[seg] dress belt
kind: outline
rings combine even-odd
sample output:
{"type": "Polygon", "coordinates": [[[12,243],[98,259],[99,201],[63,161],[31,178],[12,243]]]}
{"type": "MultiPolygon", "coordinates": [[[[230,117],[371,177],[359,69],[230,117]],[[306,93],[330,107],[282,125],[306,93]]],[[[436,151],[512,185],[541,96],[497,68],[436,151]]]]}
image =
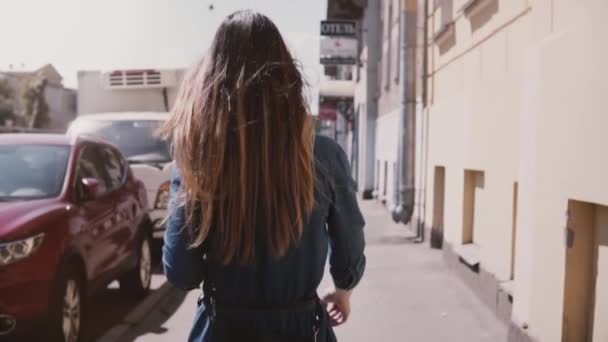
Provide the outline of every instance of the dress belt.
{"type": "Polygon", "coordinates": [[[282,304],[239,304],[216,302],[214,304],[215,310],[227,312],[234,311],[252,311],[265,312],[299,310],[312,309],[320,302],[319,298],[315,296],[316,297],[299,300],[290,303],[282,304]]]}

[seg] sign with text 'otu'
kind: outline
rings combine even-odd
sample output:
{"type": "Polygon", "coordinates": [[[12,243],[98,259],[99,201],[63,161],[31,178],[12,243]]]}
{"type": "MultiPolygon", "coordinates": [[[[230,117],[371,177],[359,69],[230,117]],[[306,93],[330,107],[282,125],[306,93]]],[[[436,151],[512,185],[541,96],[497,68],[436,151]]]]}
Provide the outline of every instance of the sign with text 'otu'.
{"type": "Polygon", "coordinates": [[[335,20],[327,20],[321,22],[321,36],[332,36],[349,37],[353,37],[353,38],[357,36],[357,21],[335,20]]]}
{"type": "Polygon", "coordinates": [[[358,49],[357,30],[357,23],[353,21],[335,20],[321,21],[321,24],[320,59],[321,64],[355,64],[357,60],[358,49]]]}

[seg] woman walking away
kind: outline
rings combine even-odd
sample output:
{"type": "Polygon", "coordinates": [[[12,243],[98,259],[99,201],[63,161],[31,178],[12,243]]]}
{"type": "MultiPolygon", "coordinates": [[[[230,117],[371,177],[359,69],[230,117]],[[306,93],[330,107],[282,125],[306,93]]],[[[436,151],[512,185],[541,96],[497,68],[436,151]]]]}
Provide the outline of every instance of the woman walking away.
{"type": "Polygon", "coordinates": [[[189,341],[222,342],[336,341],[332,328],[349,320],[351,291],[361,279],[365,266],[363,226],[364,222],[357,204],[354,184],[346,156],[337,144],[327,138],[314,136],[314,125],[303,96],[303,79],[276,26],[266,16],[250,11],[241,11],[228,16],[219,28],[207,56],[187,76],[164,134],[172,137],[176,166],[172,177],[170,213],[163,250],[163,263],[168,280],[177,287],[190,290],[202,284],[203,292],[189,341]],[[320,299],[316,292],[323,276],[328,250],[331,275],[336,289],[320,299]]]}

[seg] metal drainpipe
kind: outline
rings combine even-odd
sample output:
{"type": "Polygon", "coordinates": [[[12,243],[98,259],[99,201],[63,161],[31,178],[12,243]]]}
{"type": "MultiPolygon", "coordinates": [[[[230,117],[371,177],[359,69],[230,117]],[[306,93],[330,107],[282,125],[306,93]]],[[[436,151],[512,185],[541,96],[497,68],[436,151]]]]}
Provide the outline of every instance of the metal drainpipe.
{"type": "Polygon", "coordinates": [[[414,171],[415,151],[415,114],[416,92],[416,45],[417,29],[416,25],[417,19],[417,0],[404,0],[404,5],[401,15],[401,21],[402,39],[400,53],[400,57],[402,61],[401,73],[402,91],[402,109],[398,151],[398,175],[397,202],[391,214],[395,222],[409,223],[412,217],[415,199],[414,171]]]}

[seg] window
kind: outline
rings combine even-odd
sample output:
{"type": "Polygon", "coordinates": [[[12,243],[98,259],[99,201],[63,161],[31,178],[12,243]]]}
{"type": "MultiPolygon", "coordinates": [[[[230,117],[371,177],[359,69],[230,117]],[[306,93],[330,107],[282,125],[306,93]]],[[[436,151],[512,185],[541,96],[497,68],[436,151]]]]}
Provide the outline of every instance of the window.
{"type": "Polygon", "coordinates": [[[9,200],[25,200],[54,197],[59,195],[63,188],[69,157],[72,150],[67,146],[26,145],[20,144],[0,145],[0,201],[9,200]]]}
{"type": "Polygon", "coordinates": [[[86,178],[95,178],[99,183],[99,195],[102,195],[108,192],[112,187],[112,182],[108,173],[106,167],[103,157],[98,147],[94,145],[87,145],[82,152],[77,167],[77,182],[76,189],[78,198],[83,198],[82,180],[86,178]]]}
{"type": "Polygon", "coordinates": [[[108,174],[108,179],[110,183],[109,189],[114,190],[119,188],[124,182],[126,174],[126,166],[124,161],[121,155],[115,150],[109,147],[100,147],[100,151],[103,156],[104,164],[108,174]]]}
{"type": "Polygon", "coordinates": [[[169,163],[172,159],[169,144],[158,137],[155,133],[164,121],[158,120],[104,120],[86,119],[78,119],[75,124],[69,129],[69,135],[90,135],[105,139],[113,143],[130,162],[135,163],[169,163]]]}
{"type": "Polygon", "coordinates": [[[455,45],[454,11],[453,8],[453,0],[442,0],[434,5],[437,11],[439,9],[439,13],[435,12],[434,17],[434,26],[435,26],[433,39],[440,48],[440,54],[445,52],[455,45]]]}
{"type": "Polygon", "coordinates": [[[453,16],[454,12],[453,7],[453,0],[442,0],[439,6],[441,11],[441,25],[440,27],[441,29],[453,23],[453,16]]]}
{"type": "Polygon", "coordinates": [[[476,31],[490,21],[494,15],[498,12],[499,8],[499,0],[469,0],[462,6],[461,10],[464,14],[470,21],[471,25],[471,29],[473,32],[476,31]]]}

